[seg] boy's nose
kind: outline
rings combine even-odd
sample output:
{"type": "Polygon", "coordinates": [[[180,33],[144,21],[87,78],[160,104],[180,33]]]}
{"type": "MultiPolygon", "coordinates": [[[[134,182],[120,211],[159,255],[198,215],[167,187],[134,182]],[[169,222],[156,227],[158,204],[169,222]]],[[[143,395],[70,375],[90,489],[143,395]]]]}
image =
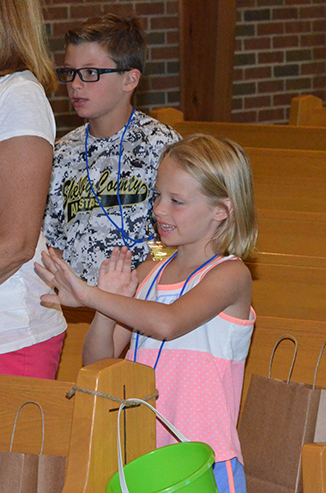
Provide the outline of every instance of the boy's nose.
{"type": "Polygon", "coordinates": [[[74,79],[71,83],[70,81],[70,85],[72,88],[76,87],[80,87],[84,85],[84,83],[81,79],[78,73],[77,72],[74,79]]]}

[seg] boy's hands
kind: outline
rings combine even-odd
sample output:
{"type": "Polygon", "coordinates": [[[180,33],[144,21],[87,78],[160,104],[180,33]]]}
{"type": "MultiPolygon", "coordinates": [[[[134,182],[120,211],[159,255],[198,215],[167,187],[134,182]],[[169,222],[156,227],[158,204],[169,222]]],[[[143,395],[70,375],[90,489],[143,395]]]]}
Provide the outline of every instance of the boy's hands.
{"type": "Polygon", "coordinates": [[[37,273],[46,283],[54,288],[57,294],[46,294],[41,296],[41,300],[45,303],[51,303],[74,307],[86,305],[88,290],[93,289],[73,273],[66,263],[57,256],[53,248],[49,247],[49,254],[43,251],[42,256],[44,267],[37,263],[33,264],[37,273]]]}
{"type": "Polygon", "coordinates": [[[118,246],[114,248],[109,259],[104,260],[100,268],[98,280],[98,287],[103,290],[112,293],[123,295],[131,298],[135,293],[138,284],[138,280],[136,270],[131,270],[131,261],[132,255],[129,249],[124,246],[120,250],[118,246]]]}

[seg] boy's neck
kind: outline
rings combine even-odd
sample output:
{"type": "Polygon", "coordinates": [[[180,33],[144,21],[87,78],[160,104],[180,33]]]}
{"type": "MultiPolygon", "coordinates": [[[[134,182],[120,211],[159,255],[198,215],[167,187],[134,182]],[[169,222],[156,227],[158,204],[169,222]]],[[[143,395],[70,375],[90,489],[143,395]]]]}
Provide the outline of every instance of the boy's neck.
{"type": "Polygon", "coordinates": [[[108,138],[112,136],[121,130],[127,123],[131,114],[132,110],[132,105],[130,104],[125,110],[113,113],[102,118],[100,117],[93,119],[89,119],[90,133],[94,138],[108,138]]]}

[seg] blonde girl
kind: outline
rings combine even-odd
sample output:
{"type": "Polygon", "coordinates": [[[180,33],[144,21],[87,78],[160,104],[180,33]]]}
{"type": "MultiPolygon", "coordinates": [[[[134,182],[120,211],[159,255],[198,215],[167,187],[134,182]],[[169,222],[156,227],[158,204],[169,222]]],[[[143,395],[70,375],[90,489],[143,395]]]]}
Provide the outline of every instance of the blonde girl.
{"type": "MultiPolygon", "coordinates": [[[[249,162],[243,150],[234,142],[203,135],[193,135],[167,148],[163,154],[157,177],[154,210],[159,234],[163,243],[176,248],[176,253],[159,263],[143,262],[136,271],[130,272],[130,253],[125,249],[114,251],[110,260],[104,262],[101,269],[98,287],[88,287],[72,274],[69,268],[52,253],[42,258],[48,270],[37,266],[37,270],[59,290],[55,301],[72,306],[86,305],[98,310],[85,341],[83,352],[85,365],[105,357],[119,357],[126,344],[131,343],[126,358],[155,367],[158,394],[157,408],[190,439],[208,442],[216,453],[214,469],[219,493],[246,492],[240,445],[236,429],[242,387],[244,367],[255,319],[255,313],[251,307],[252,283],[249,271],[242,260],[253,253],[257,235],[252,180],[249,162]],[[130,297],[138,285],[135,297],[130,297]]],[[[158,422],[157,431],[157,447],[174,442],[173,438],[158,422]]],[[[43,301],[51,301],[54,297],[44,296],[43,301]]]]}

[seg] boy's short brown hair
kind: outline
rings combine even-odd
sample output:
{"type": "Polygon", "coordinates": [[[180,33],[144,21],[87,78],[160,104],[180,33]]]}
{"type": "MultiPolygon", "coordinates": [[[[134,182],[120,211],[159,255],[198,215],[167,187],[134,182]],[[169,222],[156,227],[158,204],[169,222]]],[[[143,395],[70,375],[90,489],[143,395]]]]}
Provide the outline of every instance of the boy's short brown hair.
{"type": "Polygon", "coordinates": [[[144,69],[146,49],[145,36],[139,21],[135,18],[110,13],[99,17],[95,17],[87,20],[74,30],[69,30],[65,35],[66,46],[70,44],[80,44],[90,42],[96,42],[107,50],[110,57],[116,64],[117,68],[122,69],[137,69],[142,73],[144,69]]]}

